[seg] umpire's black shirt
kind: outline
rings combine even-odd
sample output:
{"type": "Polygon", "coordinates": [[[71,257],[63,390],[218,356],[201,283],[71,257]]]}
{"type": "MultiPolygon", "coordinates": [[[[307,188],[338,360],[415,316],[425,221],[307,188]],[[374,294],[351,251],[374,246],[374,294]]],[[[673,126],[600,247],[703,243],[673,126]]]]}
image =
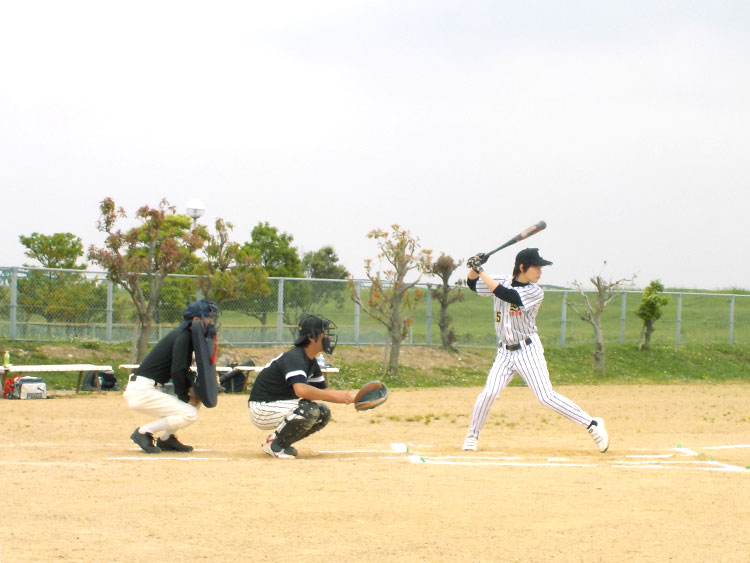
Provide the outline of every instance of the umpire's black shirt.
{"type": "Polygon", "coordinates": [[[188,391],[191,386],[191,382],[188,376],[193,350],[190,328],[182,327],[174,330],[157,343],[144,359],[135,373],[140,376],[150,378],[161,384],[165,384],[172,379],[174,386],[174,391],[178,398],[184,402],[188,402],[188,391]]]}

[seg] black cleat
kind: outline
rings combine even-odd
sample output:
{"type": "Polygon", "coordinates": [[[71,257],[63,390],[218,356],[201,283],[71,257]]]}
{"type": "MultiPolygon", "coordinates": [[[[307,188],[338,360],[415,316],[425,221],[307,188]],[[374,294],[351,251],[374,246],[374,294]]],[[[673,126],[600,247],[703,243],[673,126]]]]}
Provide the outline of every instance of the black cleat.
{"type": "Polygon", "coordinates": [[[162,450],[158,447],[154,445],[154,439],[152,434],[147,432],[148,433],[143,434],[139,432],[137,427],[133,432],[130,437],[145,453],[160,453],[162,450]]]}
{"type": "Polygon", "coordinates": [[[161,449],[166,451],[187,452],[191,452],[194,448],[191,446],[182,444],[175,435],[170,435],[165,441],[160,438],[157,439],[157,447],[161,449]]]}

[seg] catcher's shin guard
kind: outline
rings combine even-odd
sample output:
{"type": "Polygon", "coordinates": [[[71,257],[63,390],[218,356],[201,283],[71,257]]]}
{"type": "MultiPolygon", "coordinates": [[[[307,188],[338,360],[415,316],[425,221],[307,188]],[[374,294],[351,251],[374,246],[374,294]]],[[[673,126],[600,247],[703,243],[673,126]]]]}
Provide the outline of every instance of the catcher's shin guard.
{"type": "Polygon", "coordinates": [[[304,437],[307,437],[323,428],[330,422],[331,416],[331,412],[329,408],[323,403],[317,403],[318,408],[320,413],[318,418],[314,425],[310,429],[304,437]]]}
{"type": "Polygon", "coordinates": [[[276,429],[276,441],[280,446],[285,447],[289,446],[294,443],[309,435],[318,422],[321,412],[320,405],[312,401],[301,399],[297,408],[290,412],[276,429]]]}

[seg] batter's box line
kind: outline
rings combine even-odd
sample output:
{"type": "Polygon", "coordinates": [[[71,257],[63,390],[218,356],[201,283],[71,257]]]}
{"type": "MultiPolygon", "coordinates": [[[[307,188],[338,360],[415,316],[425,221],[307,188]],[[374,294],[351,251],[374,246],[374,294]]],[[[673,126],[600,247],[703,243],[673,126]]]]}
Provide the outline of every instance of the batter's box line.
{"type": "Polygon", "coordinates": [[[713,460],[701,461],[696,461],[674,460],[676,461],[643,462],[613,461],[611,467],[623,469],[663,469],[668,470],[691,469],[705,471],[734,472],[750,474],[750,469],[713,460]]]}
{"type": "MultiPolygon", "coordinates": [[[[525,467],[569,467],[573,468],[590,467],[595,467],[596,464],[575,463],[559,462],[560,461],[553,462],[549,461],[543,462],[505,461],[500,458],[494,458],[494,461],[469,461],[476,459],[474,456],[462,458],[467,461],[460,461],[441,458],[434,458],[427,456],[412,455],[407,458],[413,464],[441,465],[464,466],[502,466],[525,467]]],[[[456,456],[456,459],[462,459],[456,456]]],[[[493,458],[484,458],[488,460],[493,458]]]]}

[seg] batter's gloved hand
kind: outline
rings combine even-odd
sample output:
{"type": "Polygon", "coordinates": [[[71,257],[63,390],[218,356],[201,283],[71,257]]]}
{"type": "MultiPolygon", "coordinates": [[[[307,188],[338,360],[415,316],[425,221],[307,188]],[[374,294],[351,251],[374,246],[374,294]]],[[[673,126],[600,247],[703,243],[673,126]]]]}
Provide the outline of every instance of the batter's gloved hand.
{"type": "Polygon", "coordinates": [[[488,258],[486,254],[484,253],[479,253],[474,256],[475,259],[477,259],[479,265],[482,265],[487,262],[488,258]]]}
{"type": "Polygon", "coordinates": [[[481,273],[482,269],[481,265],[483,264],[482,258],[483,256],[486,261],[486,257],[482,254],[478,254],[467,260],[467,266],[472,269],[477,273],[481,273]]]}

